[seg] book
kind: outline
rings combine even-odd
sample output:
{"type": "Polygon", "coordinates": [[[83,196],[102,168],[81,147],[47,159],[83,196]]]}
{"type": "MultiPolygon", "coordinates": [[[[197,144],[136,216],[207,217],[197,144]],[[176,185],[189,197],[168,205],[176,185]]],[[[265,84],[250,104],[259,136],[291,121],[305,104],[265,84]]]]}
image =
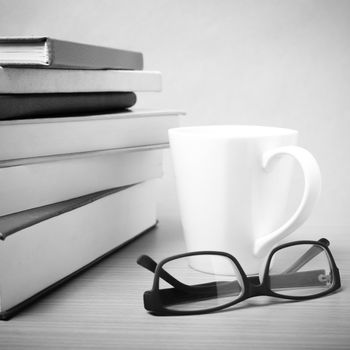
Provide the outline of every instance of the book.
{"type": "Polygon", "coordinates": [[[145,150],[124,152],[108,151],[82,155],[75,157],[70,155],[66,158],[52,157],[50,161],[40,163],[28,164],[0,168],[0,216],[6,215],[62,201],[103,190],[137,183],[162,176],[162,150],[157,149],[153,150],[146,148],[145,150]]]}
{"type": "Polygon", "coordinates": [[[60,93],[83,92],[101,92],[112,91],[116,92],[161,91],[161,73],[154,71],[101,70],[78,70],[56,69],[15,68],[0,68],[0,93],[60,93]]]}
{"type": "Polygon", "coordinates": [[[178,126],[179,116],[184,113],[173,111],[155,111],[132,111],[120,113],[80,117],[54,118],[31,119],[0,121],[0,161],[19,159],[53,155],[85,152],[112,149],[120,149],[141,146],[168,144],[168,129],[178,126]]]}
{"type": "Polygon", "coordinates": [[[155,183],[151,180],[137,185],[104,191],[50,206],[45,207],[0,218],[0,230],[2,234],[0,242],[0,319],[7,319],[12,316],[26,305],[65,281],[119,247],[150,228],[156,224],[156,216],[155,183]]]}
{"type": "Polygon", "coordinates": [[[143,57],[142,53],[127,50],[123,50],[86,44],[67,41],[44,37],[0,37],[0,65],[9,66],[35,66],[47,68],[96,69],[120,69],[143,70],[143,57]]]}
{"type": "Polygon", "coordinates": [[[101,92],[93,93],[57,93],[35,94],[0,94],[0,119],[12,119],[31,118],[35,115],[35,118],[54,116],[59,117],[94,114],[111,113],[121,111],[131,107],[136,103],[136,95],[132,92],[101,92]]]}

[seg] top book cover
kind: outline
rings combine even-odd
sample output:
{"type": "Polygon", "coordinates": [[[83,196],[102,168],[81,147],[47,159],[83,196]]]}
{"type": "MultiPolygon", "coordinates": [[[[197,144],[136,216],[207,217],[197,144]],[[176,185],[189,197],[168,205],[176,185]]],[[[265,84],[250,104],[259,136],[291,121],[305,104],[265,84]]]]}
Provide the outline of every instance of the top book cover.
{"type": "Polygon", "coordinates": [[[107,69],[130,70],[143,70],[143,53],[131,51],[91,45],[61,40],[45,37],[0,37],[0,66],[25,67],[23,66],[46,68],[85,69],[107,69]]]}

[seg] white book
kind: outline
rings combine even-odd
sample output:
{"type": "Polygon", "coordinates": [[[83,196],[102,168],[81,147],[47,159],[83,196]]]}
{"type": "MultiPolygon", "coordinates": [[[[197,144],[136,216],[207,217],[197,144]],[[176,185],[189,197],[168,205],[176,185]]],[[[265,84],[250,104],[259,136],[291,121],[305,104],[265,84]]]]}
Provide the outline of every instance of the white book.
{"type": "Polygon", "coordinates": [[[98,259],[156,224],[156,204],[155,185],[154,180],[119,190],[105,191],[97,197],[86,196],[82,199],[78,199],[54,206],[53,210],[48,207],[43,207],[42,212],[38,209],[13,215],[9,217],[0,219],[0,231],[2,235],[0,242],[0,318],[6,319],[15,313],[29,302],[35,300],[38,296],[98,259]]]}
{"type": "Polygon", "coordinates": [[[168,144],[168,129],[179,125],[179,116],[184,113],[173,111],[134,111],[121,113],[82,117],[53,118],[0,121],[0,161],[64,154],[114,149],[119,149],[142,146],[168,144]]]}
{"type": "Polygon", "coordinates": [[[0,216],[6,215],[17,212],[58,202],[107,189],[133,184],[162,176],[162,150],[156,150],[131,151],[127,152],[109,151],[94,153],[76,157],[71,156],[65,159],[58,157],[53,157],[48,162],[29,164],[0,168],[0,216]]]}
{"type": "Polygon", "coordinates": [[[161,73],[154,71],[108,70],[47,69],[23,68],[0,68],[0,93],[63,93],[86,92],[105,92],[109,91],[122,92],[156,92],[161,91],[161,73]]]}

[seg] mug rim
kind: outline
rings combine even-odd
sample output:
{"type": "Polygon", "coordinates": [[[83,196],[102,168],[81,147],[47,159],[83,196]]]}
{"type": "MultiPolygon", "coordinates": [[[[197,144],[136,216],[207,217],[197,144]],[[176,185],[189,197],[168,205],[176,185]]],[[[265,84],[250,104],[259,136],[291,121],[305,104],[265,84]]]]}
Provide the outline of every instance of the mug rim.
{"type": "Polygon", "coordinates": [[[275,137],[294,135],[298,135],[298,131],[293,129],[279,127],[269,126],[252,125],[230,124],[219,124],[215,125],[206,125],[190,126],[178,127],[169,129],[169,135],[188,135],[192,137],[218,138],[241,139],[252,138],[254,139],[258,138],[275,137]]]}

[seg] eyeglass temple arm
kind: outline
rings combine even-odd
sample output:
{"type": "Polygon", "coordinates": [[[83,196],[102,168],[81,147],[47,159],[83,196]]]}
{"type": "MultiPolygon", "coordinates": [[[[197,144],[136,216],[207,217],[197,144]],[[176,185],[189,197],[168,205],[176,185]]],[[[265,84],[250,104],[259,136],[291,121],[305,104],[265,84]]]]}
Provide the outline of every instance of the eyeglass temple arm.
{"type": "MultiPolygon", "coordinates": [[[[159,290],[159,294],[161,298],[163,305],[172,305],[180,303],[189,303],[193,301],[197,302],[219,297],[227,297],[238,296],[242,291],[240,284],[236,281],[219,281],[217,282],[212,282],[204,284],[196,284],[186,291],[181,289],[173,288],[168,288],[159,290]]],[[[295,288],[309,286],[307,287],[326,285],[327,280],[321,280],[320,276],[324,277],[325,270],[314,270],[312,271],[295,272],[290,275],[283,275],[285,274],[271,276],[271,280],[273,283],[275,289],[284,288],[295,288]]],[[[153,309],[149,306],[146,295],[145,300],[145,305],[148,305],[148,309],[153,309]]],[[[149,291],[144,293],[149,296],[150,291],[149,291]]],[[[252,279],[249,276],[248,279],[252,279]]]]}
{"type": "MultiPolygon", "coordinates": [[[[191,302],[192,299],[196,301],[212,299],[213,297],[238,296],[242,291],[241,285],[236,281],[219,281],[215,282],[211,282],[192,286],[186,290],[174,288],[163,289],[159,291],[163,305],[170,305],[178,303],[182,303],[191,302]]],[[[297,272],[287,275],[283,274],[273,275],[270,277],[275,289],[288,288],[298,288],[308,286],[308,287],[317,286],[323,286],[327,284],[327,281],[324,270],[312,270],[314,271],[297,272]],[[321,277],[325,279],[320,279],[321,277]]],[[[249,277],[247,278],[250,280],[253,278],[249,277]]]]}

